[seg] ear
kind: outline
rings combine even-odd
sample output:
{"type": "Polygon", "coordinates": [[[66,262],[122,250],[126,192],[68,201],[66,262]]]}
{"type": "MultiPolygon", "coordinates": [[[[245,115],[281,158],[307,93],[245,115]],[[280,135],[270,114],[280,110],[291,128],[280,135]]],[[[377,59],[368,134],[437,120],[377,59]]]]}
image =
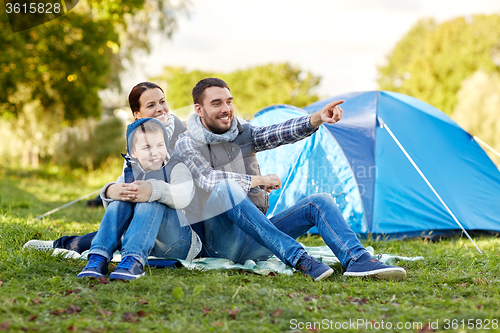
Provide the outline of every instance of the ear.
{"type": "Polygon", "coordinates": [[[133,113],[135,120],[140,119],[142,118],[139,111],[137,111],[133,112],[133,113]]]}
{"type": "Polygon", "coordinates": [[[194,108],[197,115],[201,117],[203,113],[202,110],[201,105],[199,104],[194,104],[194,108]]]}
{"type": "Polygon", "coordinates": [[[137,157],[134,150],[132,149],[131,148],[130,155],[131,157],[136,158],[137,158],[137,157]]]}

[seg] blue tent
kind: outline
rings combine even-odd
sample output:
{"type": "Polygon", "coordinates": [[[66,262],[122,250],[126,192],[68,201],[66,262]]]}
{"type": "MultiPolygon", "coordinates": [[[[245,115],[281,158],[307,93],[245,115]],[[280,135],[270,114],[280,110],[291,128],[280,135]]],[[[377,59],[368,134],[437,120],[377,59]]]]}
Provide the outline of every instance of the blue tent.
{"type": "Polygon", "coordinates": [[[355,232],[362,235],[373,234],[397,238],[410,237],[431,233],[438,234],[453,232],[462,229],[500,232],[500,172],[494,164],[472,137],[441,111],[412,97],[387,91],[372,91],[345,94],[319,101],[303,109],[287,105],[277,105],[266,108],[257,113],[251,123],[257,126],[268,125],[321,110],[328,102],[343,99],[344,116],[338,124],[325,124],[312,136],[293,145],[288,145],[257,154],[263,174],[276,173],[282,178],[282,189],[271,193],[268,216],[272,216],[306,196],[316,193],[328,193],[332,195],[346,219],[355,232]]]}

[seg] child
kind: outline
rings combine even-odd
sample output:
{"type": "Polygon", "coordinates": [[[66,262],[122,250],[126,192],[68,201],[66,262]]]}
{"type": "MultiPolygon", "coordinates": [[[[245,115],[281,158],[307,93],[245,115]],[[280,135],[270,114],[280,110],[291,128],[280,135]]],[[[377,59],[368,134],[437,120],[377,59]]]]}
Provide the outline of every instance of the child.
{"type": "MultiPolygon", "coordinates": [[[[152,200],[156,193],[162,192],[157,190],[159,186],[172,186],[170,177],[174,167],[190,172],[176,155],[172,155],[168,149],[168,137],[167,132],[163,124],[154,118],[142,118],[127,126],[127,155],[123,155],[127,164],[123,175],[117,183],[109,184],[103,188],[104,197],[109,203],[98,232],[92,242],[86,267],[78,274],[78,278],[87,277],[100,277],[108,274],[108,265],[115,250],[119,248],[120,240],[124,234],[121,250],[122,259],[115,271],[110,274],[110,280],[117,279],[127,280],[139,278],[145,274],[143,267],[146,262],[149,252],[153,249],[158,232],[165,216],[189,229],[189,238],[191,230],[183,214],[169,207],[168,203],[176,200],[171,198],[157,201],[152,200]],[[125,190],[120,181],[124,183],[133,183],[144,189],[131,197],[125,190]]],[[[184,248],[178,256],[189,256],[190,248],[184,248]]],[[[189,178],[193,187],[190,173],[189,178]]]]}

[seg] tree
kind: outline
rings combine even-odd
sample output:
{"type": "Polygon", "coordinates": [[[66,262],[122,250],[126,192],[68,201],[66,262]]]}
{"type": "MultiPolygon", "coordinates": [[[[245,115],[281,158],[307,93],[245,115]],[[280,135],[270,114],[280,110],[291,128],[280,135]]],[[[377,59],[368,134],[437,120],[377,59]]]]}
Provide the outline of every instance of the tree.
{"type": "Polygon", "coordinates": [[[46,111],[56,106],[61,107],[65,120],[71,121],[100,114],[98,92],[111,86],[120,87],[119,75],[122,69],[121,60],[131,56],[132,51],[140,49],[149,51],[148,31],[160,31],[169,37],[175,27],[175,13],[183,8],[172,7],[160,0],[128,0],[114,1],[82,0],[74,9],[64,16],[32,29],[12,34],[6,14],[0,16],[0,42],[4,49],[0,56],[0,86],[8,88],[0,90],[0,101],[7,102],[0,109],[0,115],[10,113],[16,116],[22,107],[19,103],[15,104],[9,102],[9,97],[16,93],[19,87],[28,87],[29,94],[27,100],[39,100],[46,111]]]}
{"type": "MultiPolygon", "coordinates": [[[[500,151],[500,114],[500,75],[497,73],[487,73],[483,71],[478,71],[469,78],[464,81],[461,88],[458,93],[458,101],[454,112],[452,116],[457,123],[471,134],[477,136],[498,151],[500,151]]],[[[500,158],[492,153],[487,149],[485,149],[492,159],[498,165],[500,165],[500,158]]]]}
{"type": "MultiPolygon", "coordinates": [[[[302,107],[318,100],[318,96],[311,91],[320,83],[320,77],[314,75],[309,72],[305,73],[299,68],[286,63],[258,66],[229,73],[220,73],[197,71],[187,71],[183,68],[165,68],[163,74],[150,80],[152,80],[167,87],[167,100],[172,110],[192,105],[191,91],[195,84],[201,79],[212,76],[219,77],[227,82],[235,99],[234,102],[237,114],[241,117],[249,119],[259,110],[273,104],[290,104],[295,106],[302,107]]],[[[188,113],[193,112],[190,108],[175,112],[185,117],[188,113]]]]}
{"type": "Polygon", "coordinates": [[[457,94],[464,80],[477,71],[482,70],[487,73],[500,72],[500,15],[477,15],[469,17],[461,17],[438,24],[428,19],[419,21],[395,47],[391,54],[387,58],[387,64],[378,68],[379,75],[378,80],[380,89],[394,91],[410,95],[426,102],[434,106],[448,114],[452,113],[457,102],[457,94]]]}
{"type": "Polygon", "coordinates": [[[180,2],[180,6],[172,6],[168,0],[80,0],[77,6],[65,15],[37,27],[16,33],[11,32],[6,14],[0,14],[0,44],[4,50],[0,55],[0,120],[9,123],[14,130],[6,136],[10,139],[25,142],[22,149],[24,165],[29,160],[34,167],[39,155],[50,154],[53,150],[54,134],[59,132],[62,127],[73,123],[80,118],[97,117],[101,112],[99,92],[109,88],[120,89],[120,74],[123,68],[122,62],[131,58],[132,51],[139,50],[149,51],[149,32],[160,31],[169,38],[175,28],[175,15],[185,10],[185,2],[180,2]]]}

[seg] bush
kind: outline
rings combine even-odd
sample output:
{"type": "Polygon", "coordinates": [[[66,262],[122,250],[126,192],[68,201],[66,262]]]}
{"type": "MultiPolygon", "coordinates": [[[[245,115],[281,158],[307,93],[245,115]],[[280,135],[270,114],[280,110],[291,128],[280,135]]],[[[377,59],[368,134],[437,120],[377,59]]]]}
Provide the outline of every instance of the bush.
{"type": "Polygon", "coordinates": [[[55,163],[60,166],[69,168],[71,170],[78,169],[83,169],[87,171],[91,171],[98,168],[111,157],[112,158],[119,157],[119,153],[126,151],[125,128],[123,121],[116,117],[106,117],[99,121],[91,120],[82,121],[79,126],[67,128],[61,133],[54,158],[55,163]]]}

